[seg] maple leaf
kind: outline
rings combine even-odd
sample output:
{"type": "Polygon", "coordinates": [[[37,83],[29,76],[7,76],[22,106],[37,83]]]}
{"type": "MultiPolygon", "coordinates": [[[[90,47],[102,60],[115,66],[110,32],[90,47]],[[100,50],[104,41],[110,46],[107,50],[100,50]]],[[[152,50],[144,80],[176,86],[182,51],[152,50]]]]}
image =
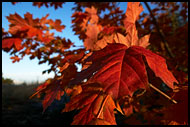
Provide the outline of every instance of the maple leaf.
{"type": "Polygon", "coordinates": [[[28,26],[26,25],[33,26],[38,26],[39,24],[39,19],[37,18],[38,19],[33,19],[33,18],[32,14],[31,14],[27,12],[28,13],[24,14],[25,19],[24,17],[26,24],[24,25],[28,26]]]}
{"type": "Polygon", "coordinates": [[[90,46],[89,49],[98,50],[102,49],[108,45],[106,44],[113,43],[119,43],[127,45],[125,46],[129,46],[131,45],[126,42],[129,42],[125,39],[127,38],[122,35],[123,34],[118,33],[114,33],[110,35],[104,35],[102,39],[95,41],[94,42],[94,43],[87,42],[88,44],[92,44],[91,48],[90,46]]]}
{"type": "Polygon", "coordinates": [[[14,45],[18,52],[22,47],[21,42],[23,41],[19,38],[12,38],[6,37],[8,38],[3,38],[2,43],[2,48],[4,49],[5,48],[9,48],[9,49],[14,45]]]}
{"type": "Polygon", "coordinates": [[[33,2],[33,6],[38,6],[39,9],[41,6],[45,5],[45,6],[47,9],[50,5],[52,7],[53,5],[55,9],[60,8],[58,7],[62,8],[62,4],[65,2],[33,2]]]}
{"type": "Polygon", "coordinates": [[[107,93],[111,95],[114,100],[128,95],[132,96],[135,91],[140,88],[144,89],[148,87],[148,81],[147,74],[145,66],[143,59],[144,56],[146,60],[146,61],[156,76],[161,78],[165,84],[166,84],[171,88],[173,88],[173,82],[179,83],[178,82],[172,74],[167,68],[167,66],[165,62],[165,59],[158,55],[153,53],[150,51],[142,47],[138,46],[133,46],[129,48],[122,44],[118,44],[114,43],[107,45],[104,49],[97,51],[95,51],[91,56],[86,59],[86,63],[87,62],[91,61],[92,62],[91,66],[77,74],[77,75],[74,80],[71,81],[70,84],[77,84],[81,82],[81,81],[85,79],[90,79],[87,81],[94,82],[99,82],[107,93]]]}
{"type": "Polygon", "coordinates": [[[61,32],[63,31],[61,30],[65,28],[65,26],[63,25],[61,25],[61,20],[55,20],[55,22],[52,21],[54,20],[49,19],[51,20],[48,20],[49,25],[53,27],[56,31],[61,32]]]}
{"type": "Polygon", "coordinates": [[[126,31],[128,31],[128,28],[131,26],[135,25],[135,23],[138,18],[140,14],[143,10],[143,8],[140,4],[139,6],[140,2],[128,2],[126,13],[125,12],[126,17],[124,21],[124,26],[125,24],[126,31]]]}
{"type": "Polygon", "coordinates": [[[138,40],[138,46],[141,46],[145,48],[151,43],[147,43],[149,42],[150,34],[146,35],[142,37],[138,40]]]}
{"type": "Polygon", "coordinates": [[[150,35],[147,35],[139,39],[138,36],[138,32],[137,32],[135,23],[138,18],[140,14],[143,10],[143,7],[140,5],[139,7],[140,2],[128,2],[128,4],[126,12],[126,18],[124,20],[124,27],[125,25],[127,35],[126,36],[126,46],[130,47],[131,46],[141,46],[145,48],[150,44],[148,43],[150,35]]]}
{"type": "Polygon", "coordinates": [[[28,29],[27,34],[29,38],[33,38],[34,36],[38,36],[39,40],[42,40],[43,39],[42,36],[43,33],[42,30],[40,30],[36,28],[29,26],[28,29]]]}
{"type": "Polygon", "coordinates": [[[11,57],[9,58],[14,60],[11,62],[15,63],[16,61],[19,62],[20,60],[21,59],[17,56],[13,56],[15,57],[11,57]]]}
{"type": "Polygon", "coordinates": [[[99,17],[97,15],[97,11],[93,6],[90,8],[85,8],[85,10],[88,14],[90,18],[90,23],[93,24],[97,24],[99,19],[99,17]]]}
{"type": "Polygon", "coordinates": [[[81,85],[77,85],[71,88],[68,88],[68,86],[65,90],[66,94],[71,97],[72,96],[73,97],[81,93],[82,92],[82,88],[81,85]]]}
{"type": "Polygon", "coordinates": [[[107,46],[108,43],[113,43],[114,39],[114,34],[110,35],[108,35],[102,36],[104,37],[100,40],[99,40],[95,43],[96,47],[99,47],[96,49],[102,49],[107,46]]]}
{"type": "Polygon", "coordinates": [[[105,26],[102,31],[104,34],[112,34],[117,30],[120,28],[113,26],[110,27],[106,26],[105,26]]]}
{"type": "MultiPolygon", "coordinates": [[[[49,33],[49,31],[45,31],[47,32],[44,34],[44,37],[40,37],[42,36],[38,37],[40,38],[42,42],[47,43],[48,43],[53,40],[54,40],[54,36],[53,38],[54,33],[49,33]]],[[[40,35],[39,33],[38,35],[40,35]]],[[[39,31],[38,30],[38,32],[39,32],[39,31]]]]}
{"type": "Polygon", "coordinates": [[[114,39],[115,43],[120,43],[125,45],[129,47],[130,46],[127,42],[126,37],[119,33],[117,33],[114,35],[114,39]]]}
{"type": "Polygon", "coordinates": [[[55,97],[57,100],[61,100],[61,96],[65,95],[64,94],[64,92],[61,88],[59,84],[56,84],[51,86],[55,86],[46,91],[46,93],[49,93],[47,94],[46,94],[42,103],[43,105],[43,112],[46,110],[49,105],[52,105],[50,104],[54,101],[55,97]]]}
{"type": "Polygon", "coordinates": [[[7,16],[8,21],[12,24],[10,24],[9,32],[14,35],[18,33],[21,34],[20,32],[26,32],[27,30],[27,35],[30,39],[31,38],[35,36],[38,36],[39,39],[42,40],[42,35],[43,33],[41,29],[38,29],[34,27],[41,25],[39,23],[39,19],[37,19],[33,20],[32,18],[32,14],[28,13],[27,13],[23,16],[25,17],[24,19],[19,15],[16,13],[13,15],[7,16]]]}
{"type": "Polygon", "coordinates": [[[48,14],[46,14],[46,16],[41,18],[40,21],[41,26],[43,26],[50,21],[46,19],[48,18],[47,17],[50,15],[48,14]]]}
{"type": "Polygon", "coordinates": [[[112,124],[104,120],[100,119],[94,119],[89,123],[87,124],[90,125],[112,125],[112,124]]]}
{"type": "Polygon", "coordinates": [[[96,44],[98,40],[98,35],[102,28],[102,26],[98,24],[97,25],[99,18],[97,14],[97,10],[92,6],[91,8],[86,8],[85,10],[88,14],[88,16],[84,19],[83,20],[82,24],[80,24],[80,25],[84,31],[86,28],[86,33],[85,33],[87,37],[86,37],[84,41],[84,45],[88,51],[90,49],[93,50],[97,50],[102,49],[99,47],[104,47],[99,43],[100,44],[96,44]],[[89,25],[88,22],[89,18],[90,20],[89,25]]]}
{"type": "Polygon", "coordinates": [[[98,39],[98,33],[100,32],[99,28],[97,24],[88,24],[86,33],[87,37],[84,41],[84,46],[85,46],[87,50],[92,49],[92,50],[96,50],[100,49],[99,46],[96,45],[96,43],[98,39]]]}
{"type": "Polygon", "coordinates": [[[78,54],[70,54],[64,56],[66,57],[62,60],[62,64],[63,63],[69,62],[71,64],[72,63],[73,64],[81,59],[84,55],[85,50],[83,49],[79,49],[77,53],[78,54]]]}
{"type": "Polygon", "coordinates": [[[77,17],[71,21],[73,22],[71,23],[76,23],[74,22],[79,23],[80,23],[84,20],[82,19],[86,19],[88,16],[88,14],[80,12],[76,12],[74,13],[73,13],[72,17],[77,17]]]}
{"type": "Polygon", "coordinates": [[[53,34],[49,34],[46,29],[47,29],[47,25],[46,27],[45,24],[49,24],[51,28],[52,28],[60,32],[66,27],[63,25],[61,25],[61,21],[59,20],[55,20],[55,22],[52,20],[46,18],[49,16],[48,14],[40,20],[37,18],[38,19],[33,19],[32,14],[31,14],[27,12],[24,16],[24,18],[23,18],[19,15],[16,13],[13,15],[7,16],[8,21],[11,23],[10,26],[9,31],[11,34],[26,38],[33,39],[35,36],[38,41],[42,41],[47,43],[53,40],[53,34]],[[46,30],[46,32],[44,35],[43,30],[46,30]]]}
{"type": "MultiPolygon", "coordinates": [[[[126,17],[124,21],[125,26],[127,34],[126,36],[121,35],[123,34],[117,33],[113,33],[113,31],[119,29],[116,27],[108,27],[110,28],[104,27],[105,28],[101,31],[104,33],[108,34],[112,33],[111,35],[105,36],[100,40],[98,40],[98,35],[100,31],[99,30],[101,29],[96,28],[97,26],[96,24],[92,25],[88,24],[86,33],[87,37],[84,42],[84,46],[88,49],[97,50],[99,50],[103,48],[109,43],[119,43],[124,44],[129,47],[132,46],[141,46],[145,48],[149,45],[149,40],[150,34],[143,37],[139,39],[138,37],[138,33],[136,29],[135,23],[138,18],[139,14],[143,11],[143,7],[141,6],[139,6],[139,2],[135,2],[135,3],[128,2],[128,5],[126,13],[126,17]]],[[[91,9],[87,8],[87,12],[91,14],[96,14],[96,10],[92,8],[91,9]]],[[[84,20],[85,23],[80,25],[84,26],[88,20],[84,20]]],[[[95,23],[97,23],[96,21],[95,23]]]]}
{"type": "MultiPolygon", "coordinates": [[[[76,68],[74,64],[69,64],[67,68],[66,68],[62,71],[63,75],[59,77],[52,79],[51,78],[47,80],[46,81],[45,83],[37,87],[36,92],[37,90],[37,92],[33,94],[30,98],[31,98],[36,95],[41,95],[39,94],[44,93],[46,94],[42,102],[43,106],[43,113],[47,108],[47,107],[51,105],[51,104],[54,100],[55,99],[60,100],[62,95],[64,94],[64,90],[70,80],[75,76],[76,72],[76,68]]],[[[76,95],[76,92],[75,93],[76,95]]]]}
{"type": "Polygon", "coordinates": [[[129,44],[127,45],[133,46],[134,45],[138,45],[137,41],[138,43],[138,38],[137,34],[136,25],[135,27],[134,25],[130,27],[127,32],[126,40],[128,40],[125,42],[129,44]]]}
{"type": "Polygon", "coordinates": [[[24,26],[27,26],[27,24],[25,20],[19,15],[16,13],[13,15],[11,13],[9,17],[7,16],[8,21],[12,24],[10,24],[9,32],[12,34],[15,34],[19,31],[28,29],[24,26]]]}
{"type": "MultiPolygon", "coordinates": [[[[130,47],[131,46],[141,46],[145,48],[149,45],[149,42],[150,34],[144,36],[139,39],[137,33],[138,35],[138,33],[135,26],[134,25],[132,26],[128,29],[126,37],[126,41],[123,43],[121,44],[125,44],[125,45],[130,47]]],[[[118,37],[121,38],[120,41],[122,39],[123,35],[118,37]]]]}
{"type": "Polygon", "coordinates": [[[65,109],[64,108],[63,112],[73,111],[71,110],[77,109],[81,109],[79,113],[75,116],[73,121],[72,124],[74,125],[78,124],[81,125],[88,124],[92,124],[97,121],[99,122],[96,124],[116,124],[115,119],[114,113],[114,109],[116,108],[115,104],[113,100],[110,95],[105,94],[99,84],[95,83],[91,83],[93,84],[87,84],[82,86],[82,92],[79,94],[71,98],[70,102],[66,104],[65,109]]]}
{"type": "Polygon", "coordinates": [[[60,100],[62,95],[64,94],[64,92],[61,88],[59,84],[60,81],[58,80],[59,81],[55,81],[52,79],[47,79],[46,82],[39,86],[38,86],[36,90],[37,92],[35,93],[31,96],[29,97],[31,98],[36,95],[40,95],[40,93],[44,93],[42,92],[46,93],[46,94],[42,102],[43,108],[43,113],[47,108],[47,107],[51,105],[51,104],[54,100],[56,98],[58,100],[60,100]]]}
{"type": "Polygon", "coordinates": [[[117,43],[126,44],[124,45],[129,46],[129,44],[125,42],[127,42],[126,38],[121,34],[119,33],[114,33],[110,35],[107,35],[103,36],[103,38],[102,39],[97,41],[94,45],[96,46],[96,49],[102,49],[108,45],[106,44],[113,43],[117,43]]]}

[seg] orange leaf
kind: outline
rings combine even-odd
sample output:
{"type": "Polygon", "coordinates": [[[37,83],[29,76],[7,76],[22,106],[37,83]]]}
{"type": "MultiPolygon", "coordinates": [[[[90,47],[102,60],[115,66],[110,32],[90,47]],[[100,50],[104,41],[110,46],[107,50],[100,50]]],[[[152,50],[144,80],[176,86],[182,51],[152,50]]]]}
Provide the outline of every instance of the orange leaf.
{"type": "Polygon", "coordinates": [[[126,17],[124,21],[124,24],[127,31],[129,27],[133,25],[134,25],[140,14],[143,10],[143,8],[140,4],[139,6],[140,2],[128,2],[126,13],[125,12],[126,17]]]}
{"type": "Polygon", "coordinates": [[[15,34],[19,31],[25,26],[27,26],[27,22],[19,15],[16,13],[14,15],[10,14],[10,16],[7,16],[8,21],[11,23],[9,30],[9,31],[11,34],[15,34]]]}
{"type": "Polygon", "coordinates": [[[89,124],[88,122],[88,125],[113,125],[111,123],[106,121],[102,119],[96,119],[92,120],[89,124]]]}
{"type": "Polygon", "coordinates": [[[20,60],[21,59],[17,56],[13,56],[15,57],[11,57],[9,58],[14,60],[11,62],[15,63],[16,61],[19,62],[20,60]]]}
{"type": "Polygon", "coordinates": [[[137,26],[133,25],[130,27],[129,28],[127,32],[126,38],[127,42],[130,46],[134,46],[134,45],[138,46],[138,37],[136,27],[137,26]]]}
{"type": "Polygon", "coordinates": [[[85,10],[89,15],[90,19],[90,23],[93,24],[97,24],[99,19],[99,17],[97,15],[97,11],[93,6],[90,8],[86,8],[85,10]]]}
{"type": "Polygon", "coordinates": [[[2,41],[2,48],[11,48],[13,45],[14,44],[16,49],[19,50],[22,48],[21,42],[23,41],[19,38],[4,38],[2,41]]]}
{"type": "Polygon", "coordinates": [[[150,43],[149,42],[150,34],[144,36],[138,40],[138,45],[143,47],[146,48],[150,43]]]}
{"type": "Polygon", "coordinates": [[[114,109],[116,108],[115,104],[113,100],[110,96],[105,94],[102,89],[97,83],[91,83],[93,84],[88,84],[84,85],[82,89],[82,93],[73,97],[71,97],[71,101],[68,103],[67,103],[63,112],[67,112],[76,109],[81,109],[79,113],[75,116],[73,121],[72,124],[75,125],[79,125],[92,124],[97,122],[97,124],[105,124],[103,121],[108,121],[106,123],[115,124],[116,124],[115,119],[114,113],[114,109]],[[102,121],[96,121],[96,119],[102,119],[102,121]]]}
{"type": "Polygon", "coordinates": [[[61,23],[61,21],[59,20],[54,21],[50,19],[45,19],[49,16],[47,15],[40,20],[37,18],[38,19],[33,19],[31,14],[27,12],[24,16],[24,18],[21,17],[21,16],[16,13],[13,15],[7,16],[8,21],[12,24],[10,24],[9,32],[14,35],[17,34],[22,37],[26,38],[25,34],[29,38],[37,37],[36,39],[40,41],[48,42],[52,40],[53,39],[53,35],[52,34],[48,34],[47,30],[45,35],[44,33],[43,35],[43,30],[45,30],[48,28],[44,25],[47,24],[48,24],[58,31],[61,32],[65,27],[64,25],[60,25],[61,23]]]}
{"type": "Polygon", "coordinates": [[[119,33],[116,33],[114,36],[114,40],[116,43],[120,43],[125,45],[129,47],[130,45],[129,46],[127,39],[126,41],[126,37],[119,33]]]}
{"type": "Polygon", "coordinates": [[[65,27],[64,25],[61,25],[61,21],[60,20],[56,20],[53,25],[53,26],[58,32],[62,32],[62,29],[66,28],[65,27]]]}
{"type": "Polygon", "coordinates": [[[92,49],[92,50],[96,50],[100,49],[96,44],[96,43],[98,39],[98,34],[100,31],[98,27],[98,25],[94,24],[93,25],[89,24],[87,27],[87,29],[86,33],[87,37],[84,41],[84,46],[85,46],[87,50],[92,49]]]}
{"type": "Polygon", "coordinates": [[[108,43],[113,43],[114,38],[114,34],[110,35],[105,36],[107,35],[103,36],[103,38],[102,39],[97,41],[95,44],[98,48],[99,46],[99,49],[102,49],[107,46],[108,43]]]}
{"type": "Polygon", "coordinates": [[[138,33],[136,29],[135,23],[138,18],[140,14],[143,10],[143,8],[140,4],[140,2],[128,2],[128,4],[126,12],[126,17],[124,21],[124,27],[125,25],[127,35],[126,36],[126,46],[141,46],[145,48],[150,44],[148,43],[150,35],[147,35],[143,37],[140,40],[138,37],[138,33]]]}

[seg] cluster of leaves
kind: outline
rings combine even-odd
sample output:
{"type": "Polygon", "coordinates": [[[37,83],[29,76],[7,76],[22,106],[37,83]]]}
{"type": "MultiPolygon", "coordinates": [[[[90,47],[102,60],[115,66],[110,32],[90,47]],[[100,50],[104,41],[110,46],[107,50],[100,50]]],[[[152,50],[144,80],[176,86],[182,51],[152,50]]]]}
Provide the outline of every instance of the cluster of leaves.
{"type": "Polygon", "coordinates": [[[188,68],[187,69],[188,63],[188,31],[188,2],[162,2],[164,3],[156,2],[152,2],[152,6],[153,5],[157,7],[152,10],[152,13],[155,17],[157,21],[157,25],[152,21],[152,18],[150,18],[150,14],[146,13],[143,13],[140,17],[137,27],[140,34],[139,36],[143,36],[143,35],[151,32],[150,40],[151,44],[151,45],[150,49],[154,51],[159,53],[166,58],[168,66],[170,68],[174,75],[181,84],[187,84],[188,68]],[[160,36],[160,32],[162,34],[164,39],[163,40],[160,36]],[[158,25],[161,32],[158,31],[157,28],[158,25]],[[170,50],[170,52],[167,51],[170,50]]]}
{"type": "MultiPolygon", "coordinates": [[[[155,47],[153,43],[159,43],[159,31],[157,32],[147,14],[145,14],[139,17],[143,9],[139,2],[128,2],[126,14],[118,7],[116,2],[91,3],[87,2],[76,2],[76,7],[72,8],[75,12],[72,16],[73,30],[84,43],[84,48],[80,48],[75,50],[71,50],[71,46],[75,46],[73,42],[60,37],[54,37],[54,34],[49,32],[52,28],[60,33],[65,27],[60,20],[55,20],[47,19],[48,15],[39,19],[33,19],[31,13],[26,13],[23,18],[16,13],[7,17],[11,24],[8,33],[2,29],[2,47],[4,51],[9,52],[14,56],[10,58],[15,62],[21,59],[26,55],[30,55],[30,59],[39,58],[39,64],[47,62],[51,65],[50,69],[43,71],[48,73],[52,71],[55,73],[55,77],[48,80],[37,88],[35,92],[31,97],[45,93],[43,104],[44,112],[54,99],[60,100],[61,96],[66,93],[70,98],[70,102],[68,102],[63,110],[65,112],[76,110],[81,110],[74,118],[72,124],[91,124],[95,125],[104,124],[108,125],[113,124],[117,124],[115,114],[119,113],[126,117],[130,116],[136,112],[140,113],[144,113],[145,106],[139,103],[139,97],[146,104],[146,95],[151,91],[149,83],[155,84],[159,87],[158,79],[162,82],[171,90],[182,89],[178,84],[186,84],[187,80],[183,77],[175,79],[172,73],[173,71],[175,75],[177,63],[171,66],[172,72],[168,70],[166,60],[159,55],[166,56],[166,50],[162,50],[163,52],[158,55],[147,49],[148,45],[154,51],[158,51],[152,48],[155,47]],[[77,73],[76,63],[82,65],[82,70],[77,73]],[[106,9],[110,13],[102,15],[102,14],[106,9]],[[149,42],[153,42],[151,47],[149,42]],[[151,34],[146,34],[152,32],[151,34]]],[[[185,120],[178,121],[170,116],[165,115],[163,124],[188,124],[185,120]]],[[[48,6],[62,7],[63,2],[34,2],[33,5],[40,7],[43,5],[48,6]]],[[[165,109],[164,107],[158,112],[171,112],[175,109],[179,109],[179,107],[185,103],[180,103],[165,109]]],[[[175,30],[184,28],[189,23],[185,23],[183,26],[177,27],[170,26],[174,31],[166,33],[171,37],[177,36],[175,30]]],[[[162,9],[153,10],[154,12],[161,10],[166,6],[176,7],[175,4],[170,3],[161,5],[162,9]]],[[[161,15],[157,17],[160,19],[167,17],[169,21],[170,17],[161,15]]],[[[166,23],[161,20],[158,23],[159,26],[166,23]]],[[[162,28],[165,35],[165,27],[162,28]]],[[[148,98],[154,98],[150,94],[148,98]]],[[[187,8],[186,3],[182,6],[187,8]]],[[[175,12],[175,9],[168,11],[175,12]]],[[[186,66],[185,63],[179,66],[186,66]]],[[[188,38],[185,34],[183,37],[188,38]]],[[[176,49],[173,47],[172,52],[176,49]]],[[[148,104],[152,104],[151,100],[148,104]]],[[[168,42],[172,40],[167,39],[168,43],[168,42]]],[[[178,52],[182,50],[181,48],[178,52]]]]}

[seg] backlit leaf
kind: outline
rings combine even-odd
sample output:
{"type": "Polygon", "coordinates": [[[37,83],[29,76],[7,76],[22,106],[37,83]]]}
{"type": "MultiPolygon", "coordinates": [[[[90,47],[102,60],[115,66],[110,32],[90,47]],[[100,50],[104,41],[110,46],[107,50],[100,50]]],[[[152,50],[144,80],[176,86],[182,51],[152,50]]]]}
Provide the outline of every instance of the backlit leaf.
{"type": "Polygon", "coordinates": [[[178,83],[174,76],[172,74],[167,68],[167,66],[165,62],[165,59],[140,46],[133,46],[129,48],[126,46],[122,44],[115,44],[115,43],[107,46],[103,49],[95,52],[89,57],[85,60],[88,62],[88,61],[92,61],[92,65],[88,67],[88,68],[77,74],[76,78],[72,81],[71,80],[71,84],[76,84],[87,78],[89,81],[102,83],[101,84],[103,88],[103,89],[115,99],[121,98],[121,97],[129,95],[132,96],[135,91],[140,88],[144,88],[144,89],[148,87],[148,78],[143,58],[144,56],[149,66],[155,74],[156,76],[161,78],[165,84],[166,83],[170,88],[173,88],[173,84],[174,82],[178,83]]]}
{"type": "Polygon", "coordinates": [[[126,17],[124,21],[124,27],[125,25],[127,35],[126,36],[126,43],[125,41],[126,46],[130,47],[131,46],[141,46],[145,48],[150,44],[148,43],[150,35],[147,35],[139,39],[138,36],[138,32],[137,32],[135,23],[138,18],[140,14],[143,10],[143,8],[140,4],[140,2],[128,2],[126,13],[126,17]]]}
{"type": "Polygon", "coordinates": [[[134,25],[140,14],[143,10],[143,8],[140,4],[139,6],[140,2],[128,2],[126,13],[125,12],[126,17],[124,21],[124,24],[125,26],[127,32],[129,27],[134,25]]]}
{"type": "Polygon", "coordinates": [[[114,109],[116,108],[115,104],[111,97],[103,92],[102,88],[97,83],[93,83],[91,84],[87,84],[83,86],[82,91],[81,93],[73,97],[71,97],[71,100],[68,104],[67,102],[65,109],[64,108],[63,112],[73,111],[71,110],[77,109],[81,109],[79,113],[75,116],[73,121],[72,124],[74,125],[78,124],[79,125],[91,124],[96,121],[96,119],[101,119],[101,121],[98,120],[98,123],[96,124],[102,124],[106,123],[104,122],[105,120],[107,124],[109,123],[113,125],[114,124],[116,124],[115,119],[114,113],[114,109]]]}
{"type": "Polygon", "coordinates": [[[61,88],[59,82],[61,81],[54,81],[53,79],[50,79],[46,80],[46,82],[39,86],[38,86],[36,90],[37,92],[33,94],[30,98],[31,98],[36,95],[38,95],[38,97],[41,93],[45,92],[43,93],[47,93],[46,94],[42,102],[43,108],[43,113],[47,108],[47,107],[51,105],[51,104],[54,100],[55,99],[60,100],[62,95],[64,94],[64,92],[61,88]]]}
{"type": "Polygon", "coordinates": [[[112,124],[102,119],[96,119],[92,120],[89,124],[88,122],[88,125],[112,125],[112,124]]]}
{"type": "Polygon", "coordinates": [[[2,41],[2,48],[10,48],[14,45],[17,50],[20,50],[22,47],[21,42],[23,41],[19,38],[4,38],[2,41]]]}
{"type": "Polygon", "coordinates": [[[100,49],[96,44],[96,43],[98,39],[98,34],[100,31],[97,25],[95,24],[90,25],[90,23],[87,27],[87,29],[86,33],[87,37],[84,42],[84,46],[85,46],[87,50],[92,49],[96,50],[99,49],[100,49]]]}

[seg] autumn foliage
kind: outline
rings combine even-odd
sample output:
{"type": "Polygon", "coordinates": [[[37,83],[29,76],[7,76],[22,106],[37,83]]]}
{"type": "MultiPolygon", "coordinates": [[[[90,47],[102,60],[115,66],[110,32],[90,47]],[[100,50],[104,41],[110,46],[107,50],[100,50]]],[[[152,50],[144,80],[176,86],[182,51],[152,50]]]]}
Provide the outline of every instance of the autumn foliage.
{"type": "MultiPolygon", "coordinates": [[[[23,18],[16,13],[6,17],[10,23],[8,32],[2,29],[2,49],[12,55],[13,62],[20,61],[25,55],[29,55],[30,59],[39,58],[39,64],[48,62],[51,68],[42,72],[44,73],[53,71],[56,77],[48,80],[37,88],[35,92],[31,97],[45,93],[43,103],[43,112],[48,108],[55,99],[60,100],[63,95],[69,96],[70,100],[62,111],[67,112],[74,110],[79,110],[78,114],[74,116],[72,124],[88,125],[86,124],[97,125],[134,124],[178,124],[188,124],[187,117],[187,96],[188,92],[187,77],[187,44],[188,32],[187,30],[188,22],[186,13],[188,8],[187,2],[171,3],[173,2],[150,3],[158,7],[150,10],[150,14],[142,13],[144,9],[140,2],[128,2],[127,9],[125,13],[118,7],[116,2],[106,2],[100,3],[92,2],[76,2],[73,10],[75,10],[72,16],[72,28],[76,35],[84,42],[84,46],[73,50],[72,47],[78,47],[71,40],[55,36],[50,30],[54,29],[58,32],[62,32],[66,26],[61,24],[61,20],[57,19],[55,21],[48,19],[49,13],[45,17],[33,19],[32,13],[26,13],[23,18]],[[76,63],[82,65],[81,71],[77,72],[76,63]],[[102,16],[99,15],[107,9],[109,13],[102,16]],[[134,119],[142,115],[144,120],[134,119]],[[159,89],[165,93],[159,92],[156,88],[159,89]],[[55,53],[59,55],[51,57],[55,53]],[[182,117],[178,118],[179,113],[182,117]],[[83,13],[82,8],[85,8],[83,13]],[[171,96],[168,98],[164,97],[171,96]]],[[[60,2],[33,2],[33,5],[40,7],[45,5],[47,7],[53,6],[57,9],[64,7],[64,3],[60,2]]],[[[16,2],[11,3],[16,4],[16,2]]]]}

